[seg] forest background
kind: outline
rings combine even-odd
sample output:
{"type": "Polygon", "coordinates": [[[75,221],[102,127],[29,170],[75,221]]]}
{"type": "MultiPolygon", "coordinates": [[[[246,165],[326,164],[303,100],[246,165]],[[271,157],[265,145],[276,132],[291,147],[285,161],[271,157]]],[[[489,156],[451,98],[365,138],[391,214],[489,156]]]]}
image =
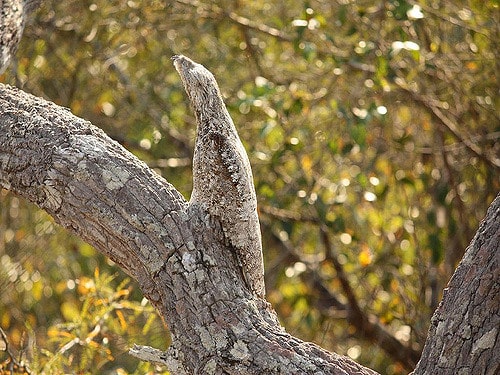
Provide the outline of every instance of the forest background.
{"type": "MultiPolygon", "coordinates": [[[[351,312],[358,306],[365,317],[379,322],[409,353],[422,350],[432,314],[453,271],[499,188],[500,123],[499,113],[499,1],[346,1],[99,1],[65,1],[45,1],[26,28],[16,60],[0,78],[38,96],[42,96],[91,121],[146,162],[188,198],[191,190],[191,163],[195,133],[194,118],[170,57],[180,52],[200,62],[214,72],[252,163],[261,219],[268,297],[289,333],[354,359],[384,374],[404,374],[412,369],[412,355],[403,361],[368,332],[363,331],[351,312]]],[[[129,356],[126,351],[134,343],[167,348],[169,336],[134,282],[95,250],[56,225],[48,215],[3,189],[0,193],[0,324],[13,348],[28,361],[35,373],[92,372],[142,373],[156,369],[129,356]]]]}

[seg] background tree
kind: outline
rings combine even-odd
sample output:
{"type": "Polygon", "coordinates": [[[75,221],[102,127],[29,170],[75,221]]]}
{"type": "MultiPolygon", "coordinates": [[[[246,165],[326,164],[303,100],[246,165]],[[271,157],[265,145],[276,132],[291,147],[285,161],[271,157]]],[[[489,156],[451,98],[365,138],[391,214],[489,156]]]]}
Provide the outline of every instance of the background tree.
{"type": "MultiPolygon", "coordinates": [[[[389,1],[375,5],[370,2],[246,2],[222,1],[207,3],[194,1],[150,2],[67,2],[63,4],[47,1],[26,31],[15,70],[4,75],[5,80],[71,109],[74,113],[92,121],[137,154],[188,196],[190,191],[190,164],[195,127],[179,82],[168,60],[173,53],[185,53],[212,68],[227,96],[228,105],[252,161],[260,207],[266,260],[268,295],[289,332],[351,357],[384,373],[402,373],[413,368],[426,337],[429,321],[444,286],[498,189],[498,81],[498,14],[495,2],[423,2],[389,1]]],[[[89,353],[73,353],[83,361],[98,355],[104,369],[115,366],[106,354],[116,357],[145,332],[134,332],[131,316],[140,321],[150,319],[137,290],[123,289],[123,275],[110,280],[101,272],[116,273],[91,248],[58,229],[47,216],[3,190],[2,201],[1,283],[2,287],[1,324],[19,348],[36,338],[38,344],[54,352],[71,351],[66,344],[72,340],[56,323],[63,321],[91,330],[90,293],[107,293],[101,298],[120,298],[131,293],[130,309],[112,309],[107,335],[130,333],[118,347],[88,348],[89,353]],[[26,320],[35,330],[31,335],[27,333],[26,320]],[[39,302],[55,299],[55,304],[43,303],[43,314],[39,302]],[[112,288],[92,288],[105,282],[112,288]]],[[[120,357],[119,363],[129,372],[138,365],[120,357]]],[[[145,329],[162,332],[151,319],[145,329]]],[[[156,346],[167,344],[159,332],[156,346]]]]}

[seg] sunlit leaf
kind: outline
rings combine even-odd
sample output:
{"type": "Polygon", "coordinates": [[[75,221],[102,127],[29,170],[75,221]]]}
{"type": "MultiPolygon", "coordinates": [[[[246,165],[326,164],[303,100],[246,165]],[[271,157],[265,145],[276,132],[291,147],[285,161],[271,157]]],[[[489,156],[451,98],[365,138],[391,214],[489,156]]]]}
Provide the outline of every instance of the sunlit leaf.
{"type": "Polygon", "coordinates": [[[367,245],[363,244],[361,248],[361,250],[358,256],[358,260],[361,266],[365,267],[371,264],[373,258],[372,253],[370,249],[367,245]]]}

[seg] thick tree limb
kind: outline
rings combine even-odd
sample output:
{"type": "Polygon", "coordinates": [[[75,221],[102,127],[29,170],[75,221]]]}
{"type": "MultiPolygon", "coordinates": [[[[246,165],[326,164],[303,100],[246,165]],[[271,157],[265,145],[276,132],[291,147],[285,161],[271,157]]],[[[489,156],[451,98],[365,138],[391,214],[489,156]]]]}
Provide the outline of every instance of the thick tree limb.
{"type": "MultiPolygon", "coordinates": [[[[9,189],[46,210],[58,223],[76,233],[114,261],[137,280],[144,293],[170,327],[173,343],[163,357],[155,349],[133,348],[132,353],[146,359],[161,358],[175,374],[209,373],[246,374],[299,374],[312,373],[335,374],[375,374],[372,370],[364,368],[351,360],[326,351],[311,343],[306,343],[287,334],[280,325],[274,311],[265,301],[253,296],[246,287],[232,251],[225,242],[220,222],[194,206],[190,206],[176,189],[97,128],[73,115],[66,109],[8,86],[0,85],[0,186],[9,189]]],[[[2,2],[2,12],[15,13],[13,24],[4,16],[0,21],[0,26],[12,27],[12,37],[1,41],[6,58],[1,67],[5,67],[19,41],[27,12],[16,13],[22,2],[13,0],[4,7],[2,2]]]]}
{"type": "Polygon", "coordinates": [[[304,342],[287,334],[280,325],[272,308],[263,300],[252,297],[238,270],[238,264],[225,243],[220,223],[203,212],[188,208],[186,201],[173,187],[99,129],[73,115],[66,109],[8,86],[0,85],[0,185],[24,197],[50,213],[58,223],[76,233],[114,261],[139,282],[141,289],[170,327],[174,343],[165,356],[173,373],[285,374],[325,373],[375,374],[351,360],[326,351],[313,344],[304,342]]]}
{"type": "Polygon", "coordinates": [[[420,360],[413,374],[498,374],[500,370],[500,218],[500,193],[493,202],[453,276],[444,292],[444,297],[433,315],[426,343],[420,360]]]}
{"type": "MultiPolygon", "coordinates": [[[[1,109],[0,184],[43,208],[65,227],[69,228],[102,251],[141,283],[146,293],[153,290],[149,271],[155,271],[170,254],[184,243],[178,228],[182,222],[178,217],[186,203],[182,196],[171,186],[163,181],[145,165],[91,124],[72,115],[68,110],[26,94],[19,90],[1,85],[0,97],[1,109]]],[[[154,300],[158,300],[159,296],[149,296],[154,300]]]]}

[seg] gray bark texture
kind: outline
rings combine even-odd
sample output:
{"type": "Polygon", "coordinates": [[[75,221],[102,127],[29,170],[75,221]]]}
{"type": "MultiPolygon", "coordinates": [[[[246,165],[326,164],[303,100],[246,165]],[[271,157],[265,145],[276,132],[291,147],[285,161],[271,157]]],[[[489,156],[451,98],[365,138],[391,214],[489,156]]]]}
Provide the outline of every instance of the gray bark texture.
{"type": "Polygon", "coordinates": [[[428,335],[421,358],[413,374],[455,374],[459,375],[474,374],[494,375],[500,373],[500,256],[500,196],[499,194],[490,206],[486,215],[460,263],[445,289],[443,298],[432,318],[428,335]]]}
{"type": "Polygon", "coordinates": [[[8,66],[13,55],[16,53],[19,42],[21,39],[27,17],[27,15],[37,8],[42,0],[0,0],[0,74],[2,74],[8,66]]]}

